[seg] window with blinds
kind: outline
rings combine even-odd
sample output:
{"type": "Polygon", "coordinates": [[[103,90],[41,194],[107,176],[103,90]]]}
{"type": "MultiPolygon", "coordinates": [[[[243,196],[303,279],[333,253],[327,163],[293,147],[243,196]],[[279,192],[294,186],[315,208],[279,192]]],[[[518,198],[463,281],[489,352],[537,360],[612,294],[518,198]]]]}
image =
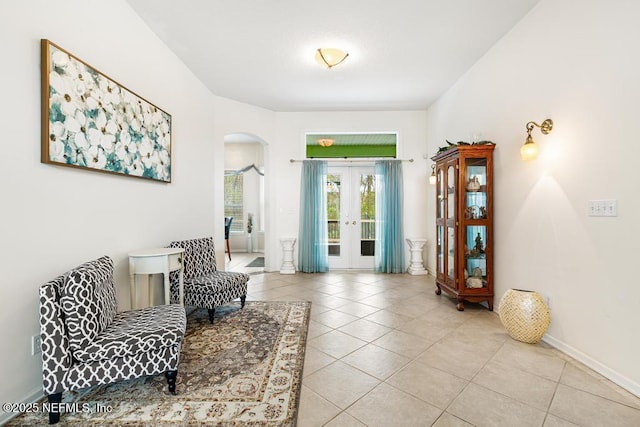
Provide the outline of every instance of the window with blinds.
{"type": "Polygon", "coordinates": [[[243,177],[243,174],[224,176],[224,217],[234,217],[231,226],[231,231],[244,231],[243,225],[244,221],[243,190],[243,177]]]}

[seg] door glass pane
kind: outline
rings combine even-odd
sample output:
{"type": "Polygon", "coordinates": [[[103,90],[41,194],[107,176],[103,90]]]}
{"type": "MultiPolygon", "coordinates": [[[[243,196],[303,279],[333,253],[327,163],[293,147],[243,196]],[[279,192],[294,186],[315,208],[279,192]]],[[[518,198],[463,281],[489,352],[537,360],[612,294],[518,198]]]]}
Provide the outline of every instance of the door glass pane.
{"type": "Polygon", "coordinates": [[[447,243],[448,256],[447,263],[447,275],[452,278],[455,276],[455,231],[454,227],[447,227],[448,240],[447,243]]]}
{"type": "Polygon", "coordinates": [[[487,219],[487,194],[486,190],[487,166],[487,158],[467,158],[465,161],[465,168],[466,172],[465,177],[465,204],[465,219],[487,219]]]}
{"type": "Polygon", "coordinates": [[[447,218],[451,219],[455,217],[455,196],[456,198],[455,190],[456,192],[455,185],[456,182],[455,177],[455,167],[451,164],[447,169],[447,193],[446,197],[447,199],[447,218]]]}
{"type": "Polygon", "coordinates": [[[444,251],[443,230],[443,226],[438,225],[437,228],[437,273],[444,274],[444,251]]]}
{"type": "Polygon", "coordinates": [[[340,256],[340,211],[341,195],[340,191],[341,187],[341,176],[336,174],[327,174],[327,207],[328,229],[328,256],[340,256]]]}
{"type": "Polygon", "coordinates": [[[374,256],[375,248],[375,212],[376,208],[375,191],[375,176],[372,174],[360,174],[360,184],[359,188],[360,196],[360,220],[361,224],[360,245],[360,256],[374,256]]]}
{"type": "Polygon", "coordinates": [[[437,198],[438,202],[437,211],[437,218],[444,218],[445,200],[446,195],[444,187],[444,180],[443,173],[442,169],[438,169],[437,178],[437,198]]]}
{"type": "Polygon", "coordinates": [[[486,244],[487,240],[487,226],[467,226],[465,233],[465,286],[468,288],[482,288],[487,286],[486,244]]]}

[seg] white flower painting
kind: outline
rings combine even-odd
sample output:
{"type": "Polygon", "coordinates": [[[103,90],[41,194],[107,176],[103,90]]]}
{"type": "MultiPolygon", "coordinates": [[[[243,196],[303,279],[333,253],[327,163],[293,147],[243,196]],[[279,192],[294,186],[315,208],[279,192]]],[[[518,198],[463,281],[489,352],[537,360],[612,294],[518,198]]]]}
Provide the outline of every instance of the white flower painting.
{"type": "Polygon", "coordinates": [[[49,105],[42,123],[43,127],[42,158],[43,162],[91,169],[167,182],[171,182],[171,116],[118,84],[72,55],[47,40],[42,40],[43,66],[43,105],[49,105]]]}

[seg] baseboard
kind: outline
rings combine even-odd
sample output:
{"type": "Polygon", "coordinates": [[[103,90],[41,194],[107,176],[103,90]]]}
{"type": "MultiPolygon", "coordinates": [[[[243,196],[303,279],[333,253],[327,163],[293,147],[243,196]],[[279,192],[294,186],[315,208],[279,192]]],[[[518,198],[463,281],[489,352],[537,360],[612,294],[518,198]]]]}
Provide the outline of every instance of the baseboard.
{"type": "Polygon", "coordinates": [[[598,361],[567,344],[547,334],[543,337],[543,341],[573,358],[582,363],[613,382],[636,396],[640,397],[640,384],[628,378],[598,361]]]}
{"type": "MultiPolygon", "coordinates": [[[[21,400],[16,402],[9,402],[12,403],[34,403],[38,401],[44,397],[44,395],[42,387],[39,387],[31,393],[21,400]]],[[[3,425],[18,415],[20,413],[12,413],[0,412],[0,425],[3,425]]]]}

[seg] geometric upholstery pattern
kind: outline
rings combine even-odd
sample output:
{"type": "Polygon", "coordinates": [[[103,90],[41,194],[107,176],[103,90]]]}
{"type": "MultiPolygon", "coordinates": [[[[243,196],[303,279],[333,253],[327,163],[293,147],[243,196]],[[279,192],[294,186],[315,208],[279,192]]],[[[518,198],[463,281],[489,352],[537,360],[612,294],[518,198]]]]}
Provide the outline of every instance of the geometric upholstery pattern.
{"type": "Polygon", "coordinates": [[[65,317],[71,351],[77,351],[87,347],[104,329],[111,324],[116,312],[115,290],[113,285],[113,263],[111,259],[105,256],[95,261],[83,264],[67,274],[64,285],[62,289],[60,301],[65,317]]]}
{"type": "MultiPolygon", "coordinates": [[[[169,391],[175,393],[175,380],[186,324],[185,309],[179,305],[163,305],[125,312],[116,313],[115,287],[111,279],[113,272],[113,261],[108,257],[103,257],[79,266],[40,287],[40,312],[43,384],[43,390],[51,402],[59,402],[63,391],[80,389],[99,384],[105,384],[147,375],[165,374],[169,383],[169,391]],[[76,310],[72,309],[74,296],[78,297],[76,310]],[[84,337],[80,334],[84,332],[88,334],[84,337]]],[[[50,422],[57,422],[60,414],[50,413],[50,422]]]]}
{"type": "MultiPolygon", "coordinates": [[[[217,272],[214,243],[212,236],[210,237],[171,242],[170,248],[184,248],[183,261],[183,267],[184,301],[184,305],[208,309],[211,322],[213,322],[213,314],[215,307],[224,305],[240,297],[243,306],[246,298],[249,275],[244,273],[234,272],[217,272]]],[[[172,272],[170,276],[171,286],[171,301],[178,301],[179,295],[179,277],[177,272],[172,272]]]]}

